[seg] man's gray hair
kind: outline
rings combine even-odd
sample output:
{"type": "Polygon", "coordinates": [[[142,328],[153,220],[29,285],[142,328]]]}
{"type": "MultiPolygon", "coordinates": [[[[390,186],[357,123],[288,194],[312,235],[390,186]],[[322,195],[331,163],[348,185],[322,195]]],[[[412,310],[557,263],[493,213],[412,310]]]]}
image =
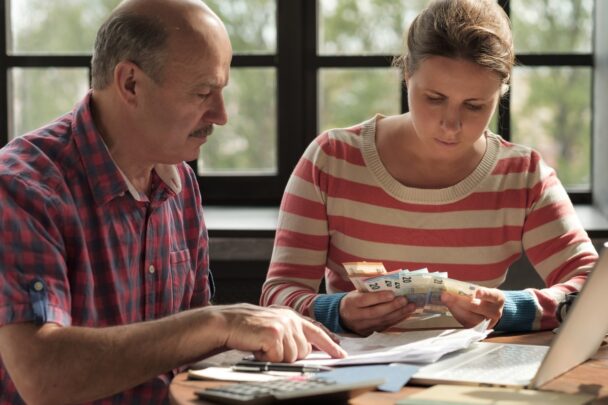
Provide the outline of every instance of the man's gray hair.
{"type": "Polygon", "coordinates": [[[118,11],[111,15],[102,25],[97,33],[92,60],[92,88],[98,90],[103,89],[112,83],[114,70],[117,64],[122,61],[129,61],[135,63],[156,82],[162,82],[162,72],[167,56],[167,43],[169,35],[164,25],[159,20],[130,12],[118,11]]]}

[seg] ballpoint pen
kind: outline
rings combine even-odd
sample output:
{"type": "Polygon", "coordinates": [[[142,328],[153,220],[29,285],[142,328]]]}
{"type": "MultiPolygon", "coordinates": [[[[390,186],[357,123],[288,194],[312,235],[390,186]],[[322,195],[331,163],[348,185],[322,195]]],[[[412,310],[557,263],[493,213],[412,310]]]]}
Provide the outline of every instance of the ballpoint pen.
{"type": "Polygon", "coordinates": [[[283,363],[277,363],[257,361],[243,360],[235,364],[232,368],[233,371],[248,372],[282,371],[290,372],[311,373],[331,370],[330,367],[323,366],[283,363]]]}

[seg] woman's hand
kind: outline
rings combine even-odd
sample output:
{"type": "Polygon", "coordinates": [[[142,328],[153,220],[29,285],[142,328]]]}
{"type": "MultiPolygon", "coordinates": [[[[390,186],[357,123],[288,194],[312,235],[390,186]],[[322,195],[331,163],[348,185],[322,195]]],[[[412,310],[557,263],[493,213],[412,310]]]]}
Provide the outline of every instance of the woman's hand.
{"type": "Polygon", "coordinates": [[[401,296],[395,296],[392,291],[366,292],[351,291],[342,298],[339,309],[342,326],[360,335],[368,335],[375,331],[381,331],[409,317],[416,309],[415,304],[409,303],[405,297],[401,296]]]}
{"type": "Polygon", "coordinates": [[[474,326],[486,319],[490,319],[489,328],[493,328],[501,318],[505,300],[503,292],[498,289],[481,287],[477,291],[474,298],[463,296],[457,296],[444,292],[441,297],[442,303],[446,305],[456,320],[462,324],[466,329],[474,326]]]}

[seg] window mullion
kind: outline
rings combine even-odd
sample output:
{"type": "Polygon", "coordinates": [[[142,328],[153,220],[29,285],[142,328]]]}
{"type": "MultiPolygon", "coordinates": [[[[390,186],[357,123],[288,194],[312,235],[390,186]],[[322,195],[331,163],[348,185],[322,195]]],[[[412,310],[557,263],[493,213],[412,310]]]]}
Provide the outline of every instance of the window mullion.
{"type": "Polygon", "coordinates": [[[9,125],[8,121],[9,116],[8,101],[8,65],[9,67],[7,49],[7,33],[9,30],[10,22],[6,15],[10,15],[9,10],[10,4],[10,0],[1,0],[0,5],[0,58],[2,59],[0,62],[0,66],[2,66],[0,76],[0,112],[1,116],[0,121],[0,146],[4,145],[8,142],[9,136],[9,125]]]}

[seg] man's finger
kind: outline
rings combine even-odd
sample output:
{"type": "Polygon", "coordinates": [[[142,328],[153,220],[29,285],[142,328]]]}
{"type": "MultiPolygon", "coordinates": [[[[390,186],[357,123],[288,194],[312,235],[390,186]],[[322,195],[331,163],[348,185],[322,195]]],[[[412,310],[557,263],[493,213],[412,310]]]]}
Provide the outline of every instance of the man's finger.
{"type": "Polygon", "coordinates": [[[328,336],[322,329],[307,321],[304,321],[303,326],[303,331],[308,341],[319,349],[327,353],[333,358],[343,358],[347,356],[347,353],[328,336]]]}
{"type": "Polygon", "coordinates": [[[283,342],[275,339],[267,341],[263,339],[261,347],[259,350],[253,352],[255,358],[258,360],[264,361],[279,362],[283,361],[284,355],[283,346],[283,342]]]}
{"type": "Polygon", "coordinates": [[[340,340],[340,336],[335,333],[331,331],[324,325],[320,322],[307,317],[303,317],[307,320],[312,323],[316,326],[324,331],[335,343],[339,344],[340,340]]]}
{"type": "Polygon", "coordinates": [[[286,333],[283,338],[283,358],[278,361],[284,362],[288,362],[290,363],[295,361],[300,358],[299,349],[297,345],[294,334],[286,333]]]}
{"type": "Polygon", "coordinates": [[[302,329],[301,325],[298,325],[297,328],[298,332],[294,336],[294,342],[296,346],[297,350],[297,359],[302,359],[309,355],[311,350],[311,345],[306,338],[302,329]]]}

